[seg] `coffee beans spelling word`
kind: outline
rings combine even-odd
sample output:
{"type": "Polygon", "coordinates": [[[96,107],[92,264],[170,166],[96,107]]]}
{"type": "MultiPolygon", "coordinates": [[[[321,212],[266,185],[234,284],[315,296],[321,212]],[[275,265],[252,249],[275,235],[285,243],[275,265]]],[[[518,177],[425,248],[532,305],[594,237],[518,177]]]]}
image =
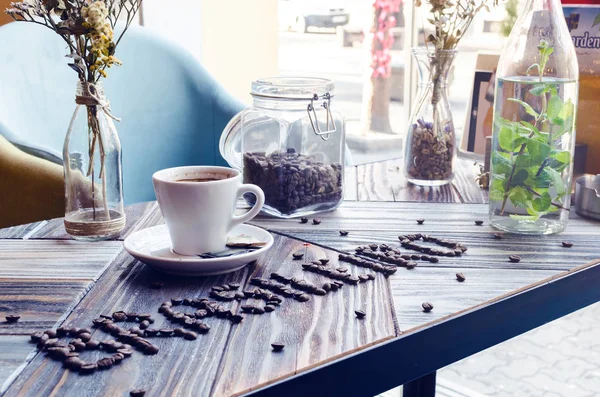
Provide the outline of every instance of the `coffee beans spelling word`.
{"type": "Polygon", "coordinates": [[[20,316],[18,315],[7,315],[5,318],[7,323],[13,323],[17,322],[20,318],[20,316]]]}
{"type": "Polygon", "coordinates": [[[424,312],[429,312],[433,309],[433,305],[429,302],[426,302],[422,303],[422,308],[424,312]]]}
{"type": "Polygon", "coordinates": [[[276,343],[272,343],[271,345],[274,352],[279,352],[283,350],[285,346],[283,343],[275,342],[276,343]]]}
{"type": "Polygon", "coordinates": [[[264,152],[248,152],[243,154],[244,174],[244,182],[258,185],[265,193],[265,204],[276,209],[284,214],[290,214],[299,209],[317,204],[331,204],[331,209],[342,200],[342,167],[341,163],[326,164],[318,161],[313,157],[297,153],[295,149],[289,148],[284,152],[274,152],[267,156],[264,152]]]}
{"type": "Polygon", "coordinates": [[[511,255],[508,257],[510,262],[516,263],[520,262],[521,258],[519,255],[511,255]]]}
{"type": "Polygon", "coordinates": [[[572,242],[563,241],[562,244],[563,247],[570,248],[574,245],[573,244],[572,242]]]}
{"type": "Polygon", "coordinates": [[[456,273],[456,278],[459,282],[463,282],[467,279],[466,278],[463,273],[456,273]]]}

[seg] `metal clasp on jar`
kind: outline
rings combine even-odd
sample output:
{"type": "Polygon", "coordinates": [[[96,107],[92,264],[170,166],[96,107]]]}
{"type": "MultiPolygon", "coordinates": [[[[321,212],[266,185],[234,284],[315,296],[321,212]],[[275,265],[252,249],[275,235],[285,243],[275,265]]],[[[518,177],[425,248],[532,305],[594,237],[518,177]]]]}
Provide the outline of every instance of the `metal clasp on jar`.
{"type": "Polygon", "coordinates": [[[330,134],[336,132],[336,127],[331,113],[330,106],[331,96],[328,92],[320,97],[315,93],[311,99],[310,103],[307,107],[307,111],[314,133],[319,136],[324,140],[328,140],[330,138],[330,134]],[[316,110],[314,104],[315,101],[319,101],[321,99],[325,99],[321,105],[326,111],[326,130],[324,131],[321,130],[317,117],[316,110]],[[330,122],[332,128],[330,130],[330,122]]]}

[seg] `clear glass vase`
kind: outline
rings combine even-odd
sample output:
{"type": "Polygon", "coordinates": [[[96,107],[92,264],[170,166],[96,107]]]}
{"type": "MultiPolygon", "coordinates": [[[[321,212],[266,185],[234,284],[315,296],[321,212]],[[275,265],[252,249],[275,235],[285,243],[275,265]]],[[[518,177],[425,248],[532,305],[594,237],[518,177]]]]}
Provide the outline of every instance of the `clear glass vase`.
{"type": "Polygon", "coordinates": [[[418,100],[412,114],[406,139],[405,174],[408,181],[416,185],[429,186],[440,186],[451,182],[454,177],[453,166],[456,149],[453,120],[447,96],[447,78],[457,50],[439,50],[421,47],[413,49],[413,55],[417,63],[419,80],[419,91],[417,95],[418,100]]]}
{"type": "Polygon", "coordinates": [[[64,222],[66,230],[74,239],[91,241],[108,239],[118,236],[125,226],[125,216],[123,204],[121,145],[103,91],[102,84],[93,85],[79,82],[77,87],[76,106],[66,137],[63,150],[65,185],[65,199],[66,205],[64,222]]]}
{"type": "Polygon", "coordinates": [[[490,219],[493,226],[505,231],[524,234],[548,234],[562,232],[567,224],[569,212],[575,138],[575,119],[578,95],[578,65],[576,55],[559,0],[529,0],[523,12],[517,20],[499,60],[495,90],[493,136],[490,181],[490,219]]]}

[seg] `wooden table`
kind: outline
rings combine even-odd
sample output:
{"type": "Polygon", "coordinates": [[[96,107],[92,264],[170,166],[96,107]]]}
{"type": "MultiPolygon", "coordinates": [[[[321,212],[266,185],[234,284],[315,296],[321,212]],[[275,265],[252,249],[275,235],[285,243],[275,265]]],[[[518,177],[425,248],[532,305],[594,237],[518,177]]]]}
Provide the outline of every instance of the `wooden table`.
{"type": "MultiPolygon", "coordinates": [[[[321,225],[301,224],[298,220],[256,219],[252,222],[271,231],[276,239],[272,250],[258,262],[230,275],[208,278],[176,278],[153,271],[124,252],[120,241],[89,243],[70,240],[59,219],[0,230],[0,316],[17,312],[23,317],[15,324],[0,322],[0,383],[5,396],[126,396],[131,389],[146,387],[148,396],[227,396],[247,394],[266,396],[370,396],[405,383],[405,396],[431,396],[437,369],[600,300],[599,224],[573,216],[565,233],[542,237],[506,236],[499,240],[493,237],[494,230],[487,225],[486,193],[476,188],[467,162],[459,164],[462,171],[453,185],[437,189],[406,187],[395,161],[357,167],[347,172],[347,190],[356,194],[336,211],[320,215],[321,225]],[[85,376],[66,370],[28,343],[30,333],[61,325],[89,327],[93,318],[119,310],[154,313],[157,328],[165,319],[156,311],[160,303],[172,297],[207,297],[212,286],[234,281],[247,286],[251,277],[267,277],[274,271],[322,284],[325,277],[304,271],[290,254],[306,249],[306,261],[328,257],[332,266],[338,266],[338,252],[352,251],[358,245],[374,242],[398,245],[398,234],[421,233],[461,241],[470,248],[462,257],[441,258],[438,264],[422,262],[413,270],[400,269],[388,279],[379,274],[375,280],[344,288],[301,304],[287,297],[276,311],[262,315],[246,315],[243,322],[234,326],[228,320],[209,318],[210,332],[193,342],[177,338],[152,338],[161,351],[152,357],[137,352],[115,368],[85,376]],[[269,344],[277,340],[286,344],[283,352],[273,353],[269,344]],[[420,307],[425,300],[434,304],[434,310],[425,314],[420,307]],[[521,263],[509,263],[507,256],[521,254],[521,263]],[[366,318],[357,320],[354,309],[365,310],[366,318]],[[163,289],[150,289],[151,283],[164,281],[163,289]],[[454,276],[459,271],[467,277],[461,284],[454,276]],[[573,241],[573,248],[563,248],[562,240],[573,241]],[[340,236],[339,229],[349,230],[349,236],[340,236]],[[485,220],[483,227],[473,224],[477,219],[485,220]],[[416,225],[416,218],[425,218],[424,225],[416,225]]],[[[127,207],[127,226],[120,239],[136,231],[163,222],[155,202],[127,207]]],[[[354,274],[370,272],[356,266],[340,263],[354,274]]],[[[101,352],[84,352],[82,359],[99,359],[101,352]]],[[[97,329],[92,337],[101,341],[110,337],[97,329]]],[[[242,302],[224,303],[237,312],[242,302]]]]}

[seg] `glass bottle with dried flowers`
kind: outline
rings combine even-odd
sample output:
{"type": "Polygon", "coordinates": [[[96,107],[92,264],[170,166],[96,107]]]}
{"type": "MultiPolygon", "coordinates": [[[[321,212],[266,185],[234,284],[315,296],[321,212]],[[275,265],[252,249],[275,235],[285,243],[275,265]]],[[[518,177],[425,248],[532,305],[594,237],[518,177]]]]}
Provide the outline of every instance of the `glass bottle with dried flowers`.
{"type": "MultiPolygon", "coordinates": [[[[483,9],[488,9],[488,3],[497,4],[497,0],[426,0],[425,2],[430,8],[427,20],[433,27],[434,31],[426,37],[426,47],[412,49],[417,64],[419,80],[418,98],[411,116],[407,135],[405,163],[405,173],[407,180],[417,185],[430,186],[437,186],[449,183],[454,178],[453,165],[456,150],[454,125],[451,111],[447,96],[447,78],[457,51],[456,47],[478,12],[483,9]]],[[[421,6],[421,0],[415,0],[415,6],[421,6]]]]}
{"type": "Polygon", "coordinates": [[[65,228],[75,239],[88,240],[99,240],[115,237],[125,227],[125,215],[123,205],[121,152],[120,142],[113,121],[119,119],[112,115],[109,103],[105,97],[101,80],[107,77],[107,68],[122,64],[114,55],[119,42],[135,17],[142,0],[30,0],[25,2],[11,3],[11,7],[5,11],[17,21],[24,21],[44,26],[56,32],[67,44],[71,61],[68,65],[77,73],[78,79],[75,98],[76,108],[66,135],[63,151],[65,182],[65,228]],[[114,31],[118,20],[123,22],[121,33],[115,41],[114,31]]]}

